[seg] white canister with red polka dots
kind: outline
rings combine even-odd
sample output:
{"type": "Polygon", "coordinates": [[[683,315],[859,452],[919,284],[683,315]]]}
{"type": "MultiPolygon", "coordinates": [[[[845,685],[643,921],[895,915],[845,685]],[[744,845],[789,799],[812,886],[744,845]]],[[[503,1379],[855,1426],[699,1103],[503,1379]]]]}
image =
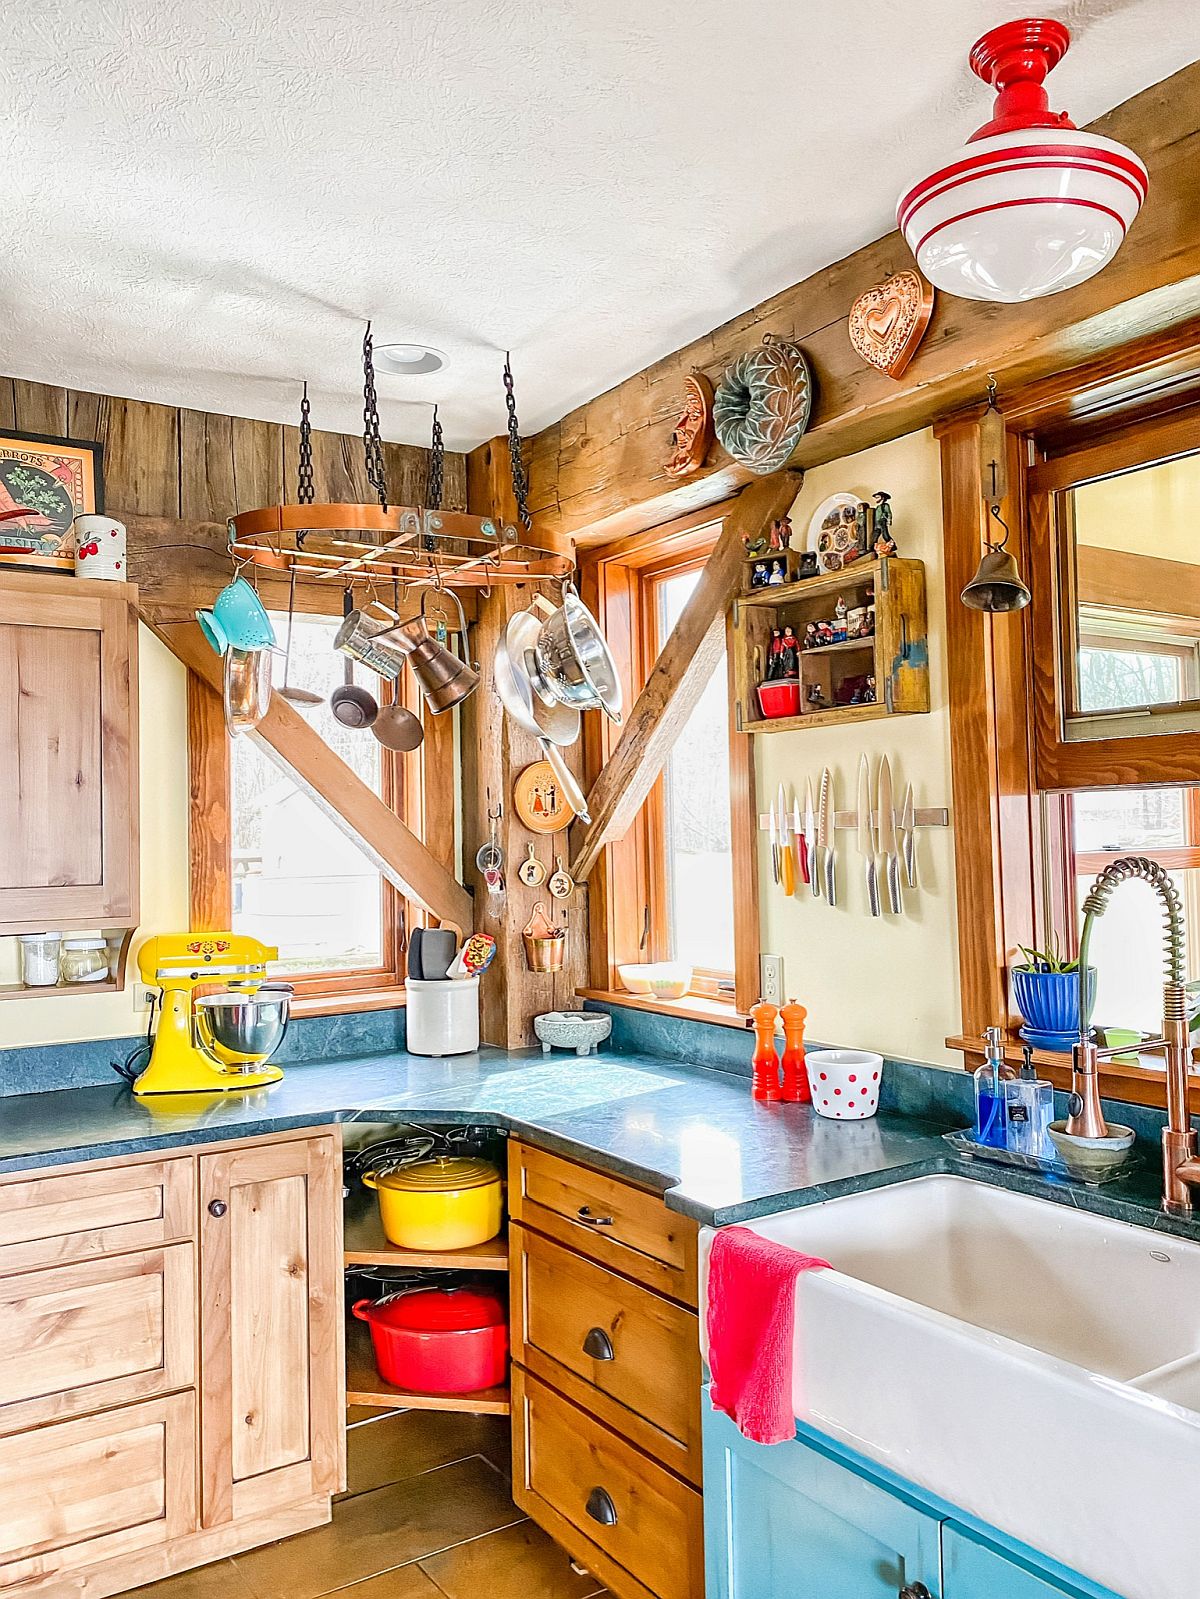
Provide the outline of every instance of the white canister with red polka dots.
{"type": "Polygon", "coordinates": [[[75,555],[75,574],[80,577],[127,581],[127,534],[125,526],[119,521],[101,514],[80,514],[74,520],[75,555]]]}
{"type": "Polygon", "coordinates": [[[845,1049],[810,1051],[807,1058],[814,1110],[823,1117],[840,1120],[860,1120],[873,1116],[878,1108],[884,1058],[875,1053],[845,1049]]]}

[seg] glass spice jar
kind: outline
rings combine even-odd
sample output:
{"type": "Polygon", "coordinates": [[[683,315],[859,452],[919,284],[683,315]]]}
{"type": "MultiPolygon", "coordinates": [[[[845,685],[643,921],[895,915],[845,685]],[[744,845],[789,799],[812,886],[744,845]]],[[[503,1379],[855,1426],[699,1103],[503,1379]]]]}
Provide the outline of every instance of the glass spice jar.
{"type": "Polygon", "coordinates": [[[82,984],[103,981],[108,977],[108,959],[104,939],[72,939],[64,941],[61,962],[62,981],[67,984],[82,984]]]}

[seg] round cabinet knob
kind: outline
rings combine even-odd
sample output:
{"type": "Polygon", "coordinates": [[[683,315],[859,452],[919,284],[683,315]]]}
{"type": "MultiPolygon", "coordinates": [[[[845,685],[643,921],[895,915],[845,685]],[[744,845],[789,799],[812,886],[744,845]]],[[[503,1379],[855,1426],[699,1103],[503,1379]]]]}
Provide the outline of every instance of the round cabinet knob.
{"type": "Polygon", "coordinates": [[[586,1513],[601,1526],[610,1527],[616,1525],[618,1520],[616,1508],[612,1498],[603,1487],[595,1487],[591,1491],[586,1502],[586,1513]]]}
{"type": "Polygon", "coordinates": [[[227,1212],[228,1206],[224,1201],[217,1199],[213,1199],[209,1204],[207,1208],[210,1215],[218,1219],[224,1216],[227,1212]]]}
{"type": "Polygon", "coordinates": [[[905,1586],[899,1591],[898,1599],[931,1599],[930,1590],[920,1581],[905,1586]]]}

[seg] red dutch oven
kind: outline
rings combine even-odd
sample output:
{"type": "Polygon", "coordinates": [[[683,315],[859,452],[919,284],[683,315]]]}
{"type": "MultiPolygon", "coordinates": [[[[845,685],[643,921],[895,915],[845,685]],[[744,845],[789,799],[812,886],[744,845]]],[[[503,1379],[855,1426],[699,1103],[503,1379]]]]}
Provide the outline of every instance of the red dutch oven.
{"type": "Polygon", "coordinates": [[[506,1306],[498,1291],[464,1285],[453,1289],[430,1289],[401,1293],[376,1301],[361,1299],[352,1306],[353,1315],[369,1325],[378,1373],[388,1384],[413,1392],[436,1394],[467,1393],[500,1385],[506,1380],[509,1345],[506,1306]]]}

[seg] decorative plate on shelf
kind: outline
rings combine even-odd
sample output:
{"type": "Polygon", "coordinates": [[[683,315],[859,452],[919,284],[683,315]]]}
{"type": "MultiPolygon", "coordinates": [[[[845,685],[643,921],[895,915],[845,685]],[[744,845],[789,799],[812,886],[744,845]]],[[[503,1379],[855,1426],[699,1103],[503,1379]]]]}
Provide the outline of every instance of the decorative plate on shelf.
{"type": "Polygon", "coordinates": [[[836,572],[858,559],[865,552],[858,520],[860,502],[857,496],[846,492],[832,494],[817,507],[810,521],[807,536],[807,548],[816,552],[820,569],[824,573],[836,572]]]}

